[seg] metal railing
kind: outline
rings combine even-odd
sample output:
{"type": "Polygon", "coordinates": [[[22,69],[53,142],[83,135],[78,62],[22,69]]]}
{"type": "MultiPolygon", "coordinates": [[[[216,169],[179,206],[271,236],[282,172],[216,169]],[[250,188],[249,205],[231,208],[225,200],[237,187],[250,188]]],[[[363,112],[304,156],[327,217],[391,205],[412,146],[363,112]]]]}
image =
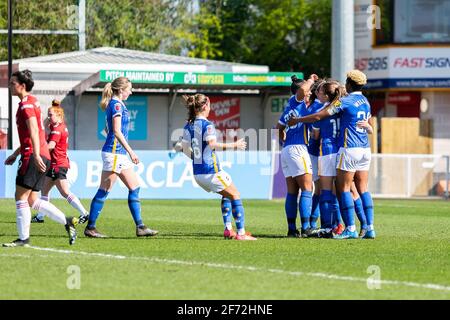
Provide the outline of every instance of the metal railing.
{"type": "Polygon", "coordinates": [[[450,155],[418,155],[412,154],[408,155],[402,154],[373,154],[372,157],[371,169],[369,175],[369,190],[375,197],[388,198],[435,197],[442,197],[449,198],[450,168],[450,155]]]}

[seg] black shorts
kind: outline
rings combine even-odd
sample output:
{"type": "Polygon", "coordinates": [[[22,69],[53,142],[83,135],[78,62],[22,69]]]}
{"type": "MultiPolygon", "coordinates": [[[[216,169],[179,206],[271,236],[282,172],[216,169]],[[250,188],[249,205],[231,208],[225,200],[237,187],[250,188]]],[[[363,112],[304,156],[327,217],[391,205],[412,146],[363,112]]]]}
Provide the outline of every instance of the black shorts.
{"type": "Polygon", "coordinates": [[[56,168],[49,169],[46,174],[46,176],[50,178],[54,181],[58,179],[64,180],[62,179],[67,179],[67,176],[68,168],[64,167],[54,167],[56,168]]]}
{"type": "MultiPolygon", "coordinates": [[[[27,189],[31,189],[33,191],[39,191],[42,189],[45,178],[45,172],[40,172],[36,166],[34,160],[34,156],[32,155],[28,158],[20,158],[19,165],[16,180],[16,185],[20,186],[27,189]]],[[[48,169],[50,166],[50,161],[43,156],[42,159],[48,169]]]]}

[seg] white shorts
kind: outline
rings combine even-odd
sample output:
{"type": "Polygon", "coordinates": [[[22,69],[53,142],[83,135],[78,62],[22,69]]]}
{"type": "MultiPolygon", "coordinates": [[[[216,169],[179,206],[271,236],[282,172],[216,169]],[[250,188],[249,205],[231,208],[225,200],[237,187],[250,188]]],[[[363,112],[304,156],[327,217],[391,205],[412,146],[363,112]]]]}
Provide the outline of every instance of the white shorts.
{"type": "Polygon", "coordinates": [[[336,168],[337,162],[336,164],[337,154],[336,153],[318,157],[319,158],[319,175],[325,177],[335,177],[336,175],[336,168]]]}
{"type": "Polygon", "coordinates": [[[195,175],[194,178],[198,185],[208,192],[213,192],[217,193],[224,190],[232,184],[232,180],[230,175],[226,172],[222,170],[217,173],[211,174],[205,174],[195,175]]]}
{"type": "Polygon", "coordinates": [[[286,147],[282,149],[281,156],[281,161],[282,169],[283,173],[286,178],[291,177],[296,177],[301,176],[305,174],[312,174],[313,169],[312,168],[311,160],[306,145],[292,145],[286,147]]]}
{"type": "Polygon", "coordinates": [[[128,155],[120,154],[115,154],[107,152],[102,152],[103,167],[103,171],[107,171],[114,172],[118,174],[120,174],[122,170],[127,170],[125,169],[133,168],[134,165],[128,157],[128,155]]]}
{"type": "Polygon", "coordinates": [[[350,172],[363,171],[369,171],[370,167],[371,159],[371,148],[340,148],[337,158],[337,169],[350,172]]]}
{"type": "Polygon", "coordinates": [[[312,177],[314,182],[318,180],[319,180],[319,157],[309,154],[312,165],[312,177]]]}

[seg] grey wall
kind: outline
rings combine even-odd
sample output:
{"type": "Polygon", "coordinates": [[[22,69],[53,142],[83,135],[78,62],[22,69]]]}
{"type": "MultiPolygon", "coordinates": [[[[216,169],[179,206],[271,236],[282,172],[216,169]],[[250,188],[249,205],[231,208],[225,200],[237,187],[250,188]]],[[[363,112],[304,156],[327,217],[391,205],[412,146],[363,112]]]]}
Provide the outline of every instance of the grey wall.
{"type": "Polygon", "coordinates": [[[148,115],[149,119],[148,126],[148,140],[146,143],[142,143],[138,144],[137,141],[132,141],[134,148],[138,149],[147,150],[162,150],[167,149],[167,138],[169,131],[167,124],[169,99],[167,95],[152,95],[148,97],[148,115]]]}
{"type": "MultiPolygon", "coordinates": [[[[159,150],[167,148],[167,136],[168,132],[167,125],[167,109],[168,100],[167,96],[161,95],[153,95],[148,97],[147,103],[148,107],[147,118],[147,140],[130,140],[131,147],[136,150],[159,150]]],[[[103,146],[104,140],[97,139],[97,112],[99,95],[95,94],[84,94],[81,99],[78,108],[77,116],[76,141],[76,149],[81,150],[98,150],[103,146]]]]}
{"type": "Polygon", "coordinates": [[[98,97],[97,95],[83,95],[81,98],[77,107],[77,116],[73,120],[75,124],[76,128],[75,133],[72,137],[75,144],[75,149],[80,150],[99,150],[102,148],[103,142],[97,138],[97,119],[98,97]]]}
{"type": "MultiPolygon", "coordinates": [[[[147,131],[147,140],[144,141],[134,140],[129,141],[132,148],[138,150],[163,150],[168,148],[170,135],[174,130],[183,128],[185,124],[187,113],[186,109],[182,103],[181,95],[177,96],[176,100],[170,113],[170,121],[168,118],[168,112],[170,100],[169,96],[165,94],[149,94],[147,103],[148,107],[147,131]]],[[[77,113],[73,112],[73,116],[68,117],[68,125],[71,136],[77,138],[72,140],[71,148],[75,144],[75,149],[82,150],[100,150],[104,141],[97,139],[97,120],[98,94],[84,94],[81,98],[79,103],[77,113]],[[76,122],[77,128],[74,128],[73,122],[76,122]]],[[[250,96],[240,96],[241,114],[241,127],[245,130],[252,128],[258,129],[263,128],[264,118],[264,110],[261,108],[262,98],[256,95],[250,96]]],[[[75,102],[75,98],[67,97],[63,104],[70,101],[75,102]]],[[[173,137],[179,137],[175,133],[173,137]]],[[[181,136],[182,130],[179,131],[181,136]]]]}

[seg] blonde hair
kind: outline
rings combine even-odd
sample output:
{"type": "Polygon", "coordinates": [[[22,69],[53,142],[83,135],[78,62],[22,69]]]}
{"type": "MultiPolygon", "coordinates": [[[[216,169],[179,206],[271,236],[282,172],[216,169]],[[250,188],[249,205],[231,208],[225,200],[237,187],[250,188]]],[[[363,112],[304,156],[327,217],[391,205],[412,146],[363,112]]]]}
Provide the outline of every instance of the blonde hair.
{"type": "Polygon", "coordinates": [[[367,76],[362,72],[358,70],[352,70],[347,73],[347,78],[351,80],[356,84],[362,86],[367,84],[367,76]]]}
{"type": "Polygon", "coordinates": [[[54,112],[61,120],[63,122],[65,121],[64,110],[61,106],[61,102],[58,100],[54,99],[53,101],[52,99],[52,106],[47,110],[50,112],[54,112]]]}
{"type": "Polygon", "coordinates": [[[188,110],[188,117],[187,121],[190,123],[194,122],[197,114],[202,111],[203,106],[207,104],[209,100],[210,99],[206,96],[202,94],[197,94],[193,95],[183,95],[184,104],[188,110]]]}
{"type": "Polygon", "coordinates": [[[129,78],[123,77],[118,77],[111,82],[106,84],[103,90],[102,97],[102,101],[101,99],[100,106],[104,112],[109,103],[112,98],[113,94],[119,95],[120,90],[125,90],[130,82],[129,78]]]}

